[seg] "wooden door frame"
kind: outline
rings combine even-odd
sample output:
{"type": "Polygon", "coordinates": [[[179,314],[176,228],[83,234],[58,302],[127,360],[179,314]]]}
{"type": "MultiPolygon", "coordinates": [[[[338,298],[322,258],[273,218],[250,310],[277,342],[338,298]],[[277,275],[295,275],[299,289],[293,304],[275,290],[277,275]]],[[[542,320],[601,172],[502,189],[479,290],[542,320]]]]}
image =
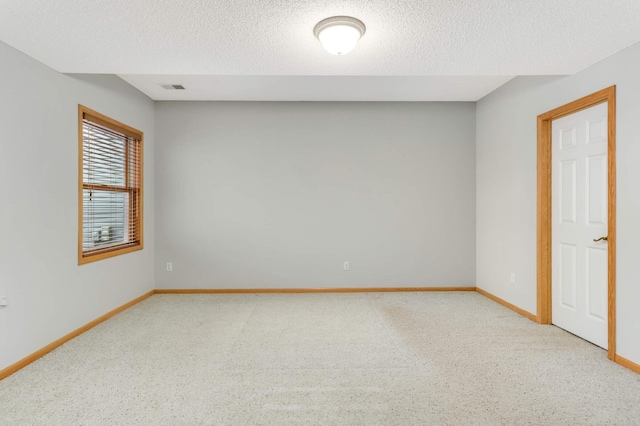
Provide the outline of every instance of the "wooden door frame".
{"type": "Polygon", "coordinates": [[[614,85],[538,116],[537,121],[537,189],[537,322],[541,324],[551,324],[552,272],[552,133],[552,121],[608,101],[608,355],[609,359],[614,360],[616,352],[616,165],[616,86],[614,85]]]}

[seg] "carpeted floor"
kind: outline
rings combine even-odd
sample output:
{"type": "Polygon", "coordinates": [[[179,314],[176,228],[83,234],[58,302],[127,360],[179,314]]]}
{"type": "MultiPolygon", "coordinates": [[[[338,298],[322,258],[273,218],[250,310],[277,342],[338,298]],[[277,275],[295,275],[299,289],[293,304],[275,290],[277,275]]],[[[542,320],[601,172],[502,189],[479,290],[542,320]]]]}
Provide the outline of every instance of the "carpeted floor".
{"type": "Polygon", "coordinates": [[[606,359],[606,352],[555,327],[540,326],[475,293],[364,293],[344,294],[155,295],[93,329],[13,375],[0,382],[0,425],[435,425],[439,424],[482,425],[584,425],[591,424],[640,425],[640,376],[606,359]]]}

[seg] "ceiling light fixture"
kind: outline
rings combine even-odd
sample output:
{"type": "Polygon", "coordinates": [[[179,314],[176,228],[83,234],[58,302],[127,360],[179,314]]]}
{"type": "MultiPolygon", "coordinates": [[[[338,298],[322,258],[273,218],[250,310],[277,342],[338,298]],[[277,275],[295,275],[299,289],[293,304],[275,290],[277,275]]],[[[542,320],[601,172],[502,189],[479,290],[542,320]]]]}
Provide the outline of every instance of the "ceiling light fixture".
{"type": "Polygon", "coordinates": [[[366,28],[363,22],[355,18],[346,16],[334,16],[321,21],[314,27],[314,34],[320,41],[325,49],[330,53],[337,55],[343,55],[352,51],[355,47],[360,38],[364,35],[366,28]]]}

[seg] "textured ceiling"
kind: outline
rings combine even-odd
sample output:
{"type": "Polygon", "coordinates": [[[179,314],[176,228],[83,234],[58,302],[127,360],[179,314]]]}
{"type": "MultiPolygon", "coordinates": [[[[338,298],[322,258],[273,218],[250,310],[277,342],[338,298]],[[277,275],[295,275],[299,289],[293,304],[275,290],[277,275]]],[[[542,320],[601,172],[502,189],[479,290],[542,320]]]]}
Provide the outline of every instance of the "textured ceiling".
{"type": "Polygon", "coordinates": [[[574,73],[640,40],[640,0],[262,0],[1,0],[0,40],[62,72],[161,75],[252,76],[505,76],[574,73]],[[345,56],[333,56],[324,51],[312,32],[315,24],[326,17],[341,14],[357,17],[367,25],[367,32],[353,52],[345,56]]]}

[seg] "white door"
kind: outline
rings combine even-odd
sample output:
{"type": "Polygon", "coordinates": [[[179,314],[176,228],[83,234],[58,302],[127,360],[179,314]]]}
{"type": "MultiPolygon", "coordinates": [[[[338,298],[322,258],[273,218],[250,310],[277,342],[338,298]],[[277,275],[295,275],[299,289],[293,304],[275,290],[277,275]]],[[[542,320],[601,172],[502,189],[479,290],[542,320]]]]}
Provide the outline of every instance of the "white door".
{"type": "Polygon", "coordinates": [[[606,240],[593,241],[607,236],[608,225],[608,201],[607,197],[608,165],[607,157],[608,143],[607,102],[553,121],[552,126],[552,284],[552,323],[607,350],[608,342],[608,249],[606,240]]]}

